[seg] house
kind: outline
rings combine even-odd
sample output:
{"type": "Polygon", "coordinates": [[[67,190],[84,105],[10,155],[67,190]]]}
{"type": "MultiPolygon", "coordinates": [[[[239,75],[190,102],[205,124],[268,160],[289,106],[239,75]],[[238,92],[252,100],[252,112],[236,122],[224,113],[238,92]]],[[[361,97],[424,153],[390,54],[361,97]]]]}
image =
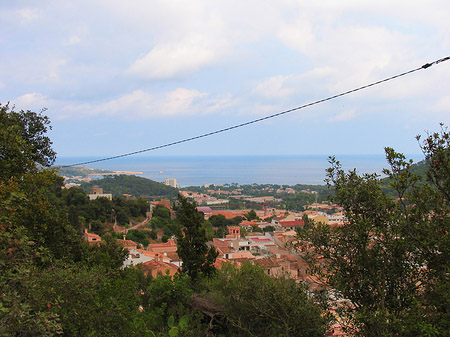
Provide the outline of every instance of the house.
{"type": "Polygon", "coordinates": [[[285,247],[290,244],[294,241],[296,240],[297,233],[293,230],[289,231],[276,231],[273,236],[275,244],[281,247],[285,247]]]}
{"type": "Polygon", "coordinates": [[[147,246],[147,250],[152,252],[165,253],[176,253],[177,249],[177,245],[174,241],[173,239],[169,239],[166,243],[154,244],[150,244],[147,246]]]}
{"type": "Polygon", "coordinates": [[[197,211],[204,214],[205,221],[206,220],[208,220],[210,216],[211,216],[213,212],[211,208],[206,206],[198,206],[200,207],[196,207],[197,211]]]}
{"type": "Polygon", "coordinates": [[[125,239],[125,235],[123,235],[123,239],[118,239],[117,242],[119,242],[125,248],[129,250],[133,249],[137,249],[137,248],[139,244],[131,240],[129,240],[125,239]]]}
{"type": "Polygon", "coordinates": [[[321,223],[325,224],[329,224],[329,220],[327,215],[321,214],[315,214],[317,215],[307,216],[316,224],[321,223]]]}
{"type": "Polygon", "coordinates": [[[242,262],[249,261],[253,261],[255,258],[255,256],[251,253],[248,251],[239,251],[232,254],[231,260],[242,262]]]}
{"type": "Polygon", "coordinates": [[[243,265],[241,263],[237,261],[233,261],[225,259],[220,258],[216,258],[214,265],[215,268],[220,270],[224,264],[230,263],[234,265],[235,267],[239,268],[243,265]]]}
{"type": "Polygon", "coordinates": [[[263,250],[268,249],[269,245],[271,247],[275,245],[274,240],[267,236],[255,236],[251,235],[253,236],[249,236],[250,246],[250,250],[255,251],[263,250]]]}
{"type": "Polygon", "coordinates": [[[216,215],[221,215],[225,217],[227,219],[232,219],[239,216],[243,216],[241,214],[237,214],[230,211],[216,210],[214,210],[211,215],[211,216],[216,215]]]}
{"type": "Polygon", "coordinates": [[[174,264],[165,262],[158,260],[154,259],[156,260],[152,260],[142,263],[141,266],[142,270],[146,276],[147,275],[149,274],[154,278],[155,278],[162,275],[168,275],[172,277],[178,272],[179,268],[174,264]]]}
{"type": "Polygon", "coordinates": [[[85,229],[83,237],[83,240],[89,244],[90,245],[94,245],[99,243],[102,241],[100,236],[96,234],[92,233],[88,233],[86,229],[85,229]]]}
{"type": "Polygon", "coordinates": [[[103,189],[97,186],[94,186],[93,189],[93,193],[88,195],[89,199],[90,200],[94,200],[100,197],[106,198],[110,200],[112,200],[112,194],[105,194],[103,193],[103,189]]]}
{"type": "Polygon", "coordinates": [[[233,254],[236,250],[232,248],[232,244],[230,241],[222,240],[215,238],[214,237],[212,244],[215,247],[219,254],[218,257],[227,260],[232,258],[233,254]]]}
{"type": "Polygon", "coordinates": [[[285,230],[294,230],[298,228],[303,228],[304,224],[305,224],[303,220],[295,220],[291,221],[279,221],[278,226],[285,230]]]}
{"type": "Polygon", "coordinates": [[[270,276],[275,277],[282,275],[282,271],[281,267],[277,261],[277,259],[273,257],[264,257],[254,260],[255,264],[262,268],[264,271],[264,273],[270,276]]]}

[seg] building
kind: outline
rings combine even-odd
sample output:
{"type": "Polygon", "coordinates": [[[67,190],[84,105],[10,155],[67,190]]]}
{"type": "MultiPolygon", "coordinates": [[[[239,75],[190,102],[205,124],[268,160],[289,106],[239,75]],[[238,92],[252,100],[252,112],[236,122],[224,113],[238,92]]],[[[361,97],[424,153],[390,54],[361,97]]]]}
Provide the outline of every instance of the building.
{"type": "Polygon", "coordinates": [[[165,178],[164,184],[168,186],[170,186],[175,188],[179,188],[179,186],[176,181],[176,178],[165,178]]]}
{"type": "Polygon", "coordinates": [[[93,189],[93,193],[88,195],[89,199],[90,200],[94,200],[100,197],[106,198],[110,200],[112,200],[112,194],[105,194],[103,193],[103,189],[97,186],[94,186],[93,189]]]}
{"type": "Polygon", "coordinates": [[[101,238],[99,235],[92,233],[88,233],[86,229],[85,229],[83,237],[84,238],[82,239],[90,245],[95,245],[100,243],[101,242],[101,238]]]}

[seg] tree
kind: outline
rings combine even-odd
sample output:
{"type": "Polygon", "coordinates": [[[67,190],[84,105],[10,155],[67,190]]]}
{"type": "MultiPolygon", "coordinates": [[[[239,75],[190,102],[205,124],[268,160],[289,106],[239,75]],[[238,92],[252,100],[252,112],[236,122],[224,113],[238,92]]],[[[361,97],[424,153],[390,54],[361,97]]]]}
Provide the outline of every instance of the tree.
{"type": "Polygon", "coordinates": [[[50,127],[50,122],[48,118],[41,113],[37,113],[30,111],[23,111],[17,112],[10,108],[8,104],[3,106],[0,102],[0,180],[4,181],[13,177],[21,177],[23,174],[37,171],[39,165],[46,167],[51,166],[56,158],[56,154],[51,147],[51,141],[45,134],[50,127]]]}
{"type": "Polygon", "coordinates": [[[332,229],[326,225],[318,225],[298,234],[307,246],[314,247],[310,260],[313,271],[353,304],[340,308],[341,315],[348,320],[348,326],[354,335],[369,336],[409,336],[413,335],[430,336],[449,336],[450,327],[449,323],[450,285],[448,275],[450,268],[450,242],[448,236],[450,229],[450,200],[448,194],[449,187],[450,157],[449,135],[445,128],[439,133],[430,134],[421,146],[430,169],[425,182],[411,170],[412,161],[407,161],[405,156],[389,148],[385,149],[390,169],[383,170],[390,180],[390,186],[396,193],[397,198],[393,199],[382,192],[379,175],[373,174],[358,175],[355,170],[345,172],[335,158],[331,156],[326,183],[335,190],[334,200],[344,208],[345,215],[348,220],[346,224],[332,229]]]}
{"type": "Polygon", "coordinates": [[[205,234],[205,230],[201,225],[202,218],[201,214],[197,211],[195,203],[189,203],[186,198],[179,195],[178,199],[180,203],[176,213],[177,219],[180,223],[182,227],[178,230],[177,237],[177,244],[178,248],[177,252],[183,262],[182,268],[182,272],[187,274],[191,277],[195,279],[201,274],[208,276],[212,274],[215,269],[213,265],[218,254],[214,247],[208,247],[206,243],[207,239],[205,234]]]}
{"type": "Polygon", "coordinates": [[[297,284],[292,279],[268,277],[260,267],[245,263],[239,269],[230,263],[225,265],[209,283],[210,292],[209,296],[218,306],[223,308],[226,319],[228,331],[225,331],[224,335],[235,336],[306,336],[310,337],[317,336],[324,336],[328,322],[328,317],[321,314],[323,309],[308,296],[306,286],[297,284]]]}
{"type": "Polygon", "coordinates": [[[247,214],[245,214],[246,219],[249,221],[255,220],[259,220],[259,218],[256,213],[254,209],[250,210],[247,214]]]}
{"type": "Polygon", "coordinates": [[[163,219],[170,220],[171,216],[170,211],[169,209],[161,205],[156,205],[156,206],[153,210],[152,217],[158,217],[163,219]]]}

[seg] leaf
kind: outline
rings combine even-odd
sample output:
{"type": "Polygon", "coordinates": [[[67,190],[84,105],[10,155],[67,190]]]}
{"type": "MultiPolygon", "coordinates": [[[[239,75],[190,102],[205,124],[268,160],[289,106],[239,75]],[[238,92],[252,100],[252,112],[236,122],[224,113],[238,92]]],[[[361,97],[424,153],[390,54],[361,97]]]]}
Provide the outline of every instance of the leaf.
{"type": "Polygon", "coordinates": [[[169,317],[168,320],[167,325],[168,323],[169,328],[173,328],[174,326],[174,322],[175,320],[173,315],[169,317]]]}
{"type": "MultiPolygon", "coordinates": [[[[179,335],[179,332],[177,327],[175,326],[170,329],[172,330],[169,330],[169,336],[171,337],[175,337],[179,335]]],[[[173,317],[172,315],[171,317],[173,317]]]]}
{"type": "Polygon", "coordinates": [[[179,321],[178,325],[182,331],[183,330],[186,329],[188,325],[189,321],[188,316],[184,315],[183,315],[179,321]]]}

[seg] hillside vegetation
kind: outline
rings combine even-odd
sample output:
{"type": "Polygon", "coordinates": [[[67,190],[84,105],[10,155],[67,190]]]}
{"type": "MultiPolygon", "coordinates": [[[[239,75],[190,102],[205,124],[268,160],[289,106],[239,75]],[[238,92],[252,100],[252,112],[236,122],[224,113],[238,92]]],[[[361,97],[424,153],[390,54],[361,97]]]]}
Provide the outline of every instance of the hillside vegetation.
{"type": "Polygon", "coordinates": [[[124,194],[128,194],[134,197],[150,198],[157,197],[162,197],[170,199],[175,199],[178,193],[177,189],[146,178],[129,175],[119,175],[115,176],[110,176],[87,183],[82,183],[81,186],[87,193],[92,193],[92,187],[96,185],[104,189],[104,193],[110,193],[114,196],[123,196],[124,194]]]}

